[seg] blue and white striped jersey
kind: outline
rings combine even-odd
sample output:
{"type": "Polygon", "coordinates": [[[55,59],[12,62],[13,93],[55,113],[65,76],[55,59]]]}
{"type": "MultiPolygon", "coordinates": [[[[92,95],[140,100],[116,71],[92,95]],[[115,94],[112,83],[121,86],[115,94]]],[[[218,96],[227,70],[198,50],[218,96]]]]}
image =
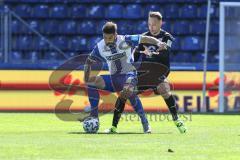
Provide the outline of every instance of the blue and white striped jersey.
{"type": "Polygon", "coordinates": [[[93,50],[90,55],[90,59],[96,60],[97,59],[102,61],[107,62],[109,70],[111,75],[116,74],[125,74],[129,72],[134,71],[136,70],[134,66],[133,67],[132,62],[134,62],[132,54],[132,51],[133,47],[138,45],[140,41],[141,37],[141,35],[124,35],[126,36],[121,35],[117,35],[116,41],[114,45],[110,46],[106,45],[104,40],[103,39],[98,43],[97,44],[93,50]]]}

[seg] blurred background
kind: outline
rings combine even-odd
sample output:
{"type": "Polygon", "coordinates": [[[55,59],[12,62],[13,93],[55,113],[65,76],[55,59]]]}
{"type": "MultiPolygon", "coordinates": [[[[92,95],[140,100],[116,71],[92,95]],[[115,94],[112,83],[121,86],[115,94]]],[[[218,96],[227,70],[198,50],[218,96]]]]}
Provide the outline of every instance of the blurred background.
{"type": "MultiPolygon", "coordinates": [[[[36,110],[51,111],[59,100],[59,95],[53,94],[48,85],[49,77],[54,69],[58,67],[68,59],[77,55],[88,54],[96,43],[102,39],[101,30],[104,23],[109,20],[116,22],[118,25],[118,34],[140,34],[148,30],[147,25],[147,19],[149,11],[160,11],[163,16],[163,29],[169,32],[175,37],[170,58],[172,72],[170,76],[170,80],[173,84],[180,111],[207,112],[236,112],[240,110],[239,78],[240,46],[239,42],[240,28],[240,7],[236,0],[233,5],[225,6],[220,12],[220,3],[230,3],[227,1],[213,0],[209,1],[205,0],[5,0],[1,2],[0,10],[1,16],[0,60],[1,86],[0,95],[4,100],[0,106],[0,110],[36,110]],[[222,16],[224,30],[220,33],[220,20],[222,16]],[[223,53],[220,54],[221,44],[223,53]],[[12,90],[6,94],[6,90],[12,90]],[[44,102],[39,99],[44,98],[44,102]],[[32,100],[26,100],[27,97],[32,100]],[[221,43],[220,36],[223,41],[221,43]]],[[[160,102],[159,98],[143,99],[143,103],[148,111],[165,111],[166,109],[164,102],[160,102]]],[[[76,98],[75,108],[80,108],[88,104],[86,98],[76,98]]],[[[76,73],[75,77],[81,79],[83,73],[76,73]]],[[[113,101],[108,105],[112,106],[113,101]]]]}
{"type": "MultiPolygon", "coordinates": [[[[108,20],[116,22],[119,28],[118,30],[119,34],[140,34],[147,31],[147,19],[149,11],[160,11],[163,16],[163,29],[171,33],[176,38],[172,48],[173,54],[171,57],[172,66],[178,68],[187,69],[182,65],[186,62],[191,70],[201,70],[202,66],[203,58],[206,27],[207,7],[207,0],[140,0],[136,1],[126,0],[122,0],[118,1],[114,0],[46,0],[4,0],[3,8],[8,8],[12,11],[11,18],[8,24],[11,35],[11,44],[8,59],[1,53],[1,60],[7,63],[11,63],[10,68],[15,63],[23,62],[23,65],[32,69],[50,69],[54,66],[53,61],[61,61],[65,60],[69,57],[79,54],[88,53],[92,50],[93,46],[102,38],[101,31],[103,24],[108,20]],[[43,62],[49,64],[49,66],[37,66],[43,62]],[[52,42],[48,43],[44,38],[52,42]],[[63,53],[57,50],[56,48],[60,49],[63,53]],[[39,33],[38,35],[34,31],[39,33]],[[34,65],[29,64],[34,63],[34,65]]],[[[210,9],[211,17],[211,25],[209,31],[209,57],[208,62],[212,64],[211,70],[217,70],[218,58],[219,22],[219,1],[214,0],[210,9]]]]}

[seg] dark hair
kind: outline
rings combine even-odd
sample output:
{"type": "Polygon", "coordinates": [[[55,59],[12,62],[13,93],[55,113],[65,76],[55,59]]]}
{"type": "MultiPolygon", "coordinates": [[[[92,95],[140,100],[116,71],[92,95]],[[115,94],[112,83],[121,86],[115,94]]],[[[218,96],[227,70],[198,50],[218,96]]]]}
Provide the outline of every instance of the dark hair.
{"type": "Polygon", "coordinates": [[[117,32],[117,25],[113,22],[108,22],[106,23],[105,23],[102,29],[103,33],[109,34],[113,34],[117,32]]]}
{"type": "Polygon", "coordinates": [[[157,20],[162,20],[162,14],[160,12],[156,12],[150,11],[149,13],[149,17],[153,17],[159,19],[157,20]]]}

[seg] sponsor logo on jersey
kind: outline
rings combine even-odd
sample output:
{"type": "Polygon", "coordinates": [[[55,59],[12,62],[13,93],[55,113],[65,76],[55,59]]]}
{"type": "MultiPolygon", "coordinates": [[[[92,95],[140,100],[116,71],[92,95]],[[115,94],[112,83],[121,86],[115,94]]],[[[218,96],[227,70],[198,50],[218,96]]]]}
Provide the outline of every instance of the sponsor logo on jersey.
{"type": "Polygon", "coordinates": [[[116,54],[109,56],[106,57],[107,60],[112,61],[119,59],[120,59],[125,56],[126,56],[126,52],[121,52],[123,53],[116,54]]]}

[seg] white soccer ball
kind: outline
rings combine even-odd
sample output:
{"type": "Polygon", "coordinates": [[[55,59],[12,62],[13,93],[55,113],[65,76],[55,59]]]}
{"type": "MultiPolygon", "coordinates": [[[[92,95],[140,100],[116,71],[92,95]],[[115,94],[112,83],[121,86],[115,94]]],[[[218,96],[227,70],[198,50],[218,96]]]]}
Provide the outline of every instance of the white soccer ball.
{"type": "Polygon", "coordinates": [[[99,128],[99,122],[98,118],[90,117],[86,118],[83,122],[83,128],[86,133],[97,133],[97,132],[99,128]]]}

